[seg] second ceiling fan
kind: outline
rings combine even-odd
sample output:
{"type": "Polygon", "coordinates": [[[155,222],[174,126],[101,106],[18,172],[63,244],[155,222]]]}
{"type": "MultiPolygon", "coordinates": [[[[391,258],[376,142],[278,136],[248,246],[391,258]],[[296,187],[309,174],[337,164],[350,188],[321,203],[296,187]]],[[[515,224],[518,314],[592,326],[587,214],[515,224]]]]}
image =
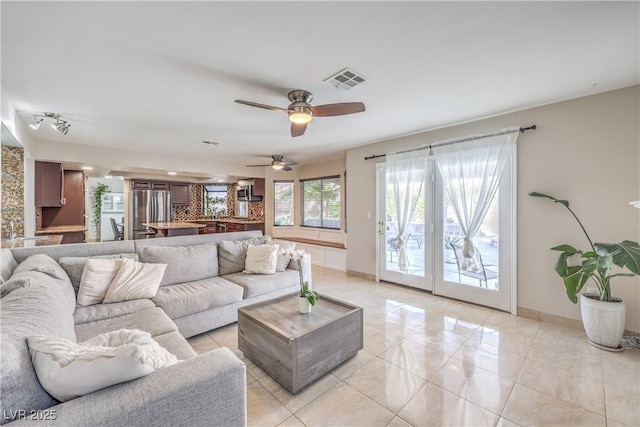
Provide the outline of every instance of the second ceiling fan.
{"type": "Polygon", "coordinates": [[[291,133],[292,137],[297,137],[303,135],[309,122],[315,117],[327,117],[345,115],[357,113],[365,111],[365,105],[361,102],[338,103],[315,106],[309,105],[313,98],[312,94],[305,90],[294,90],[288,93],[288,98],[291,102],[287,109],[243,100],[235,100],[235,102],[249,106],[288,113],[289,119],[292,123],[291,128],[291,133]]]}
{"type": "Polygon", "coordinates": [[[270,164],[248,165],[246,167],[260,167],[271,166],[273,169],[287,171],[291,171],[292,169],[290,166],[299,164],[294,161],[285,161],[283,155],[271,155],[273,160],[270,164]]]}

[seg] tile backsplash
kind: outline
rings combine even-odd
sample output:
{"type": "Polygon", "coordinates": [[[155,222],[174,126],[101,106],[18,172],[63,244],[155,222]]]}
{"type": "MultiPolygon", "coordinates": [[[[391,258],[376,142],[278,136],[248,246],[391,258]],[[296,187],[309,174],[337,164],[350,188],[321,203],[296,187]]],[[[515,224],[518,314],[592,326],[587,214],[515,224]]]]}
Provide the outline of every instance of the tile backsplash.
{"type": "Polygon", "coordinates": [[[1,154],[2,160],[1,168],[2,172],[1,197],[1,218],[2,226],[1,233],[3,238],[8,236],[10,232],[10,221],[14,221],[14,231],[17,236],[24,236],[24,149],[21,147],[11,147],[3,145],[1,154]]]}
{"type": "MultiPolygon", "coordinates": [[[[201,219],[205,216],[203,210],[203,202],[204,184],[189,184],[190,202],[189,206],[172,206],[172,221],[184,221],[201,219]]],[[[230,217],[235,216],[237,198],[236,183],[230,184],[215,184],[218,185],[227,185],[227,212],[230,217]]],[[[259,202],[249,202],[248,217],[249,220],[264,220],[265,210],[264,200],[259,202]]]]}

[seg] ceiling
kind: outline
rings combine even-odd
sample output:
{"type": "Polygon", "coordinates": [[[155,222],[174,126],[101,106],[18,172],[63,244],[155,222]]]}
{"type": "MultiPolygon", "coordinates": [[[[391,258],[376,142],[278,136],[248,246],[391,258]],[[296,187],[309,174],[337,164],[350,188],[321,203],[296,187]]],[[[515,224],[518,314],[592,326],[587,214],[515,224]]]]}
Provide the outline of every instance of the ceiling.
{"type": "Polygon", "coordinates": [[[37,139],[228,162],[240,166],[262,162],[274,153],[302,163],[318,161],[355,146],[493,115],[639,84],[639,2],[148,2],[1,2],[1,85],[26,123],[34,112],[55,111],[73,124],[66,137],[45,125],[31,135],[37,139]],[[288,91],[299,88],[313,92],[313,105],[341,102],[363,101],[367,112],[348,116],[314,119],[303,137],[291,138],[286,114],[235,104],[237,98],[286,108],[288,91]],[[364,84],[347,91],[338,90],[324,80],[348,66],[369,78],[364,84]],[[219,146],[203,146],[202,139],[220,142],[219,146]]]}

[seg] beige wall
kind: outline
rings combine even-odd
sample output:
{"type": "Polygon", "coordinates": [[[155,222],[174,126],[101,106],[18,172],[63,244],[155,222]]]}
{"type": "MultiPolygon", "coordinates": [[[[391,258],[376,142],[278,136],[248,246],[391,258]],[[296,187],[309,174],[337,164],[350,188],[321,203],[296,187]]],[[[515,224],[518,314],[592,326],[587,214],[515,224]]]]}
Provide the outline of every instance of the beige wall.
{"type": "MultiPolygon", "coordinates": [[[[537,124],[538,130],[519,135],[518,144],[518,259],[518,306],[556,315],[579,319],[579,306],[568,302],[561,280],[552,269],[556,256],[548,249],[562,242],[584,248],[586,242],[573,218],[559,206],[526,196],[529,191],[545,192],[569,200],[595,241],[640,240],[640,210],[630,207],[629,202],[640,199],[640,181],[639,86],[619,90],[526,110],[347,150],[346,161],[349,189],[347,205],[348,231],[347,270],[375,275],[375,211],[375,163],[384,159],[364,161],[364,157],[418,146],[456,137],[492,132],[511,126],[537,124]]],[[[627,301],[627,329],[640,332],[640,278],[615,278],[613,293],[627,301]]]]}
{"type": "MultiPolygon", "coordinates": [[[[295,206],[294,219],[294,226],[299,227],[301,222],[300,209],[300,187],[299,180],[304,179],[341,175],[343,215],[341,223],[341,231],[344,232],[345,223],[344,218],[344,183],[345,161],[344,157],[341,158],[328,162],[316,164],[294,166],[292,171],[287,172],[275,170],[269,167],[265,168],[265,183],[266,187],[265,200],[265,230],[266,234],[273,235],[274,211],[274,186],[273,182],[279,180],[293,180],[295,193],[294,202],[295,206]]],[[[349,176],[349,185],[351,188],[350,178],[349,176]]]]}

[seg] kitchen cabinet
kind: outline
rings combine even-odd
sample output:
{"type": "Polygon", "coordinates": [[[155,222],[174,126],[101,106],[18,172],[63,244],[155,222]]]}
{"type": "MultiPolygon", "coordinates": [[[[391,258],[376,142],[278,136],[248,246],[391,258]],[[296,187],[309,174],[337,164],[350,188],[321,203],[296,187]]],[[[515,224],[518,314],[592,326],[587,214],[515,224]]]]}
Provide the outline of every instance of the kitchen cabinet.
{"type": "Polygon", "coordinates": [[[63,172],[62,164],[58,163],[35,161],[35,185],[34,198],[36,207],[61,207],[63,202],[64,195],[63,190],[63,172]]]}
{"type": "MultiPolygon", "coordinates": [[[[64,170],[62,177],[62,190],[63,198],[60,206],[41,206],[41,227],[44,228],[56,226],[77,226],[84,227],[85,221],[84,210],[85,204],[84,195],[85,197],[84,185],[85,177],[83,171],[64,170]]],[[[85,240],[83,235],[82,240],[85,240]]]]}
{"type": "Polygon", "coordinates": [[[63,238],[61,244],[85,243],[85,232],[69,232],[67,233],[62,233],[63,238]]]}
{"type": "Polygon", "coordinates": [[[170,186],[172,202],[173,205],[190,205],[189,190],[189,185],[181,183],[171,183],[170,186]]]}
{"type": "Polygon", "coordinates": [[[260,230],[264,233],[264,223],[249,223],[227,222],[227,232],[249,231],[254,230],[260,230]]]}
{"type": "Polygon", "coordinates": [[[169,190],[170,186],[170,183],[166,182],[153,181],[145,180],[132,180],[130,185],[131,189],[152,190],[169,190]]]}
{"type": "Polygon", "coordinates": [[[264,197],[265,195],[265,179],[263,178],[254,178],[253,181],[253,193],[251,193],[255,196],[260,196],[264,197]]]}

